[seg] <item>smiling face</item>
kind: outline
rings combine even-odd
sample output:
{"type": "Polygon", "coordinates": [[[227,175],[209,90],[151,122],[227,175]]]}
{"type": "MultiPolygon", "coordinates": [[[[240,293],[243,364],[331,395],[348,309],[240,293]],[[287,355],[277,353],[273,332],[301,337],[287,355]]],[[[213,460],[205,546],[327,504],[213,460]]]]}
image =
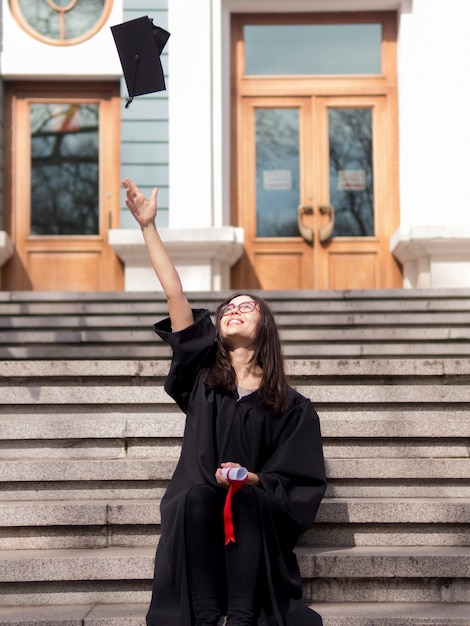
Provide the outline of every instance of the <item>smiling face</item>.
{"type": "Polygon", "coordinates": [[[252,345],[256,337],[256,333],[261,314],[258,303],[250,297],[245,295],[240,295],[235,297],[222,309],[219,324],[219,330],[222,337],[226,343],[232,347],[241,346],[248,347],[252,345]],[[251,304],[252,310],[248,310],[251,304]]]}

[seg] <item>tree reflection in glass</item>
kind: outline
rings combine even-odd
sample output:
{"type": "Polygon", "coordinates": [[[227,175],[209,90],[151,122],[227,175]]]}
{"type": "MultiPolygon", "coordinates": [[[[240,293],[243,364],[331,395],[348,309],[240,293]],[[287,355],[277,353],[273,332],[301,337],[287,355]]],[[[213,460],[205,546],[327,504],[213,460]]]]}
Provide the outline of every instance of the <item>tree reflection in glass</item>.
{"type": "Polygon", "coordinates": [[[297,224],[296,211],[299,200],[299,110],[294,108],[283,108],[263,109],[256,109],[256,197],[257,237],[299,237],[297,224]]]}
{"type": "Polygon", "coordinates": [[[372,108],[330,108],[328,112],[329,124],[329,161],[330,183],[330,204],[335,208],[335,226],[332,236],[374,236],[373,166],[372,161],[372,108]]]}
{"type": "Polygon", "coordinates": [[[30,107],[31,137],[31,235],[94,235],[99,233],[99,149],[98,122],[99,108],[98,104],[76,104],[72,103],[50,104],[31,103],[30,107]]]}

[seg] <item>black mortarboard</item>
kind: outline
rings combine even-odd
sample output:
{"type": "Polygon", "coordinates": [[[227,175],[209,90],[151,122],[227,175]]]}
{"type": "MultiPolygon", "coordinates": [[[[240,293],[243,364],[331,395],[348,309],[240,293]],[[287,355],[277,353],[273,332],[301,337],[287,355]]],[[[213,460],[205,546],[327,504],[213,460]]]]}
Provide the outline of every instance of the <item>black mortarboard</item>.
{"type": "Polygon", "coordinates": [[[168,40],[170,34],[162,28],[154,25],[152,21],[147,15],[112,27],[111,29],[120,59],[129,95],[126,105],[126,109],[135,96],[166,90],[163,71],[160,56],[168,40]]]}

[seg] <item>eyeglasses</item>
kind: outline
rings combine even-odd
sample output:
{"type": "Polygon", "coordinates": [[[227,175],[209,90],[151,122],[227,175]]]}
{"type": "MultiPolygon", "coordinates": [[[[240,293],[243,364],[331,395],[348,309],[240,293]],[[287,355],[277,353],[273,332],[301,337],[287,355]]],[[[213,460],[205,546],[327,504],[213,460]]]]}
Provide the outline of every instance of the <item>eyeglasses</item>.
{"type": "Polygon", "coordinates": [[[257,307],[259,311],[259,306],[258,302],[254,301],[245,301],[235,305],[232,303],[226,305],[222,308],[220,313],[221,317],[225,316],[230,314],[236,310],[240,313],[245,314],[254,311],[257,307]]]}

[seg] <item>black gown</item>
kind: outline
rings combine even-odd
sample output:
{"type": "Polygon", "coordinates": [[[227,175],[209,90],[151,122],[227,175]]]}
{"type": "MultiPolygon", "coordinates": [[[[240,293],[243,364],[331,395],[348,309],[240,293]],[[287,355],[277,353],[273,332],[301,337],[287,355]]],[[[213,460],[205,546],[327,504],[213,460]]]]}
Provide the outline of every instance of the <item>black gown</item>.
{"type": "Polygon", "coordinates": [[[222,461],[233,461],[258,474],[261,488],[254,489],[258,499],[262,528],[264,561],[263,566],[267,578],[258,626],[317,626],[322,624],[321,617],[305,606],[302,600],[301,580],[297,560],[293,550],[301,534],[311,527],[326,487],[324,461],[318,416],[309,400],[289,387],[285,412],[277,418],[263,407],[257,391],[240,398],[209,389],[205,384],[205,375],[215,356],[215,329],[207,310],[194,309],[194,324],[181,331],[172,332],[169,318],[154,325],[155,332],[173,348],[173,358],[164,388],[187,416],[180,458],[161,503],[161,535],[156,554],[152,599],[147,616],[147,626],[191,626],[192,621],[188,589],[185,547],[185,501],[189,490],[196,484],[210,484],[217,488],[215,473],[222,461]]]}

